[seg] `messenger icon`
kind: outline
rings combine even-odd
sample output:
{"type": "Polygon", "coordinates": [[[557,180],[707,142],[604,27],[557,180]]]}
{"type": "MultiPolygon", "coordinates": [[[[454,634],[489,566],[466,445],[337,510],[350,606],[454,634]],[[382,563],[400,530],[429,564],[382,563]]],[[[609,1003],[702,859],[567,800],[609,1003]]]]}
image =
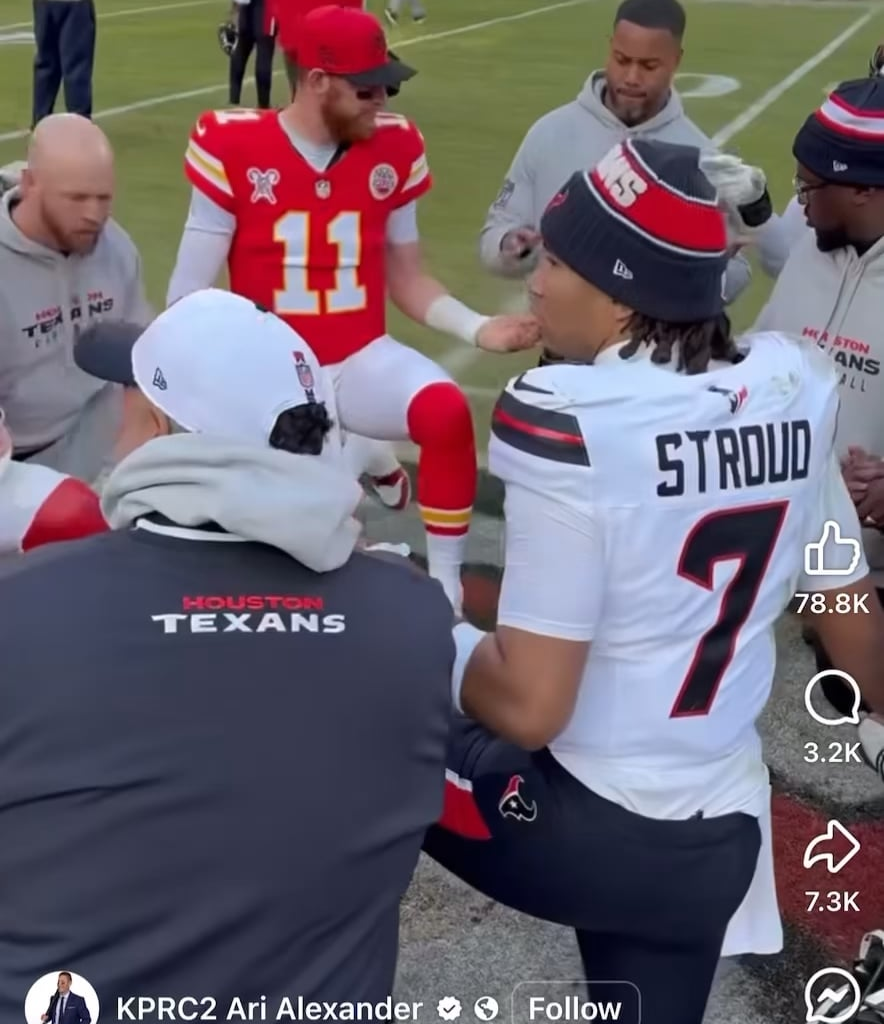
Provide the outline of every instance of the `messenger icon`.
{"type": "Polygon", "coordinates": [[[856,979],[847,971],[841,968],[831,967],[817,971],[805,985],[806,1024],[844,1024],[852,1019],[860,1007],[862,1000],[860,987],[856,979]]]}
{"type": "Polygon", "coordinates": [[[828,726],[835,726],[843,724],[859,725],[861,718],[859,711],[862,698],[860,689],[854,678],[845,672],[835,669],[829,669],[818,673],[810,679],[805,689],[804,699],[806,708],[811,717],[820,724],[828,726]],[[826,717],[815,708],[812,702],[812,696],[814,688],[819,682],[828,677],[836,677],[843,681],[851,693],[851,707],[849,716],[843,716],[834,708],[829,709],[831,717],[826,717]]]}

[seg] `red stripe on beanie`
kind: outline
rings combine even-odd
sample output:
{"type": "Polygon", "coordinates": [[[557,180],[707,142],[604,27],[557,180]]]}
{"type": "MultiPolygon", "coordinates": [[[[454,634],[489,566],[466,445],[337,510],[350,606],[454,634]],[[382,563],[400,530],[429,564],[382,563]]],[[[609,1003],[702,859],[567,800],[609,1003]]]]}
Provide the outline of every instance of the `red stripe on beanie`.
{"type": "Polygon", "coordinates": [[[864,110],[847,103],[833,92],[815,113],[816,119],[833,132],[849,138],[860,139],[884,143],[884,111],[864,110]]]}
{"type": "Polygon", "coordinates": [[[652,240],[665,247],[696,254],[719,254],[727,248],[727,235],[724,217],[715,204],[703,199],[694,199],[666,188],[637,160],[627,144],[622,144],[604,157],[588,176],[592,189],[614,215],[628,222],[652,240]]]}

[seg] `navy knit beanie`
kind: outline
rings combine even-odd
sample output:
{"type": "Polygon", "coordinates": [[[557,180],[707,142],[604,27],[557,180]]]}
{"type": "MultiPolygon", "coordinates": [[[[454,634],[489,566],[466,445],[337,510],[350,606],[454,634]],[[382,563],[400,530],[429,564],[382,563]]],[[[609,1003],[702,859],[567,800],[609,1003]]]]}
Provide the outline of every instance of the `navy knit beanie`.
{"type": "Polygon", "coordinates": [[[699,148],[652,140],[630,139],[615,146],[591,172],[577,171],[550,203],[541,219],[540,230],[545,247],[572,270],[615,300],[645,316],[674,323],[694,322],[713,318],[723,311],[722,286],[728,260],[726,221],[717,204],[716,192],[699,167],[699,148]]]}
{"type": "Polygon", "coordinates": [[[796,136],[793,147],[793,155],[798,162],[822,180],[836,184],[872,188],[884,187],[884,77],[873,77],[844,82],[831,93],[821,107],[808,117],[796,136]]]}

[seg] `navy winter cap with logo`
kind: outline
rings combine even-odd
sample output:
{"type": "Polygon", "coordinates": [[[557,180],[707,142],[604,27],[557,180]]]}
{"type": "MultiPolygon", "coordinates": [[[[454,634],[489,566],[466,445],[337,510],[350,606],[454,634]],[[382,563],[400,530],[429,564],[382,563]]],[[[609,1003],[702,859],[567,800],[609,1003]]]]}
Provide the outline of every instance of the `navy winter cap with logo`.
{"type": "Polygon", "coordinates": [[[793,147],[793,154],[798,163],[824,181],[851,186],[873,188],[884,187],[884,77],[855,79],[842,83],[830,94],[820,108],[809,116],[797,134],[793,147]]]}
{"type": "Polygon", "coordinates": [[[546,248],[581,277],[629,308],[644,315],[672,323],[689,323],[714,318],[723,311],[722,282],[728,260],[726,219],[718,206],[716,191],[699,167],[699,148],[651,140],[629,139],[617,145],[590,171],[576,172],[549,204],[541,220],[540,230],[546,248]]]}

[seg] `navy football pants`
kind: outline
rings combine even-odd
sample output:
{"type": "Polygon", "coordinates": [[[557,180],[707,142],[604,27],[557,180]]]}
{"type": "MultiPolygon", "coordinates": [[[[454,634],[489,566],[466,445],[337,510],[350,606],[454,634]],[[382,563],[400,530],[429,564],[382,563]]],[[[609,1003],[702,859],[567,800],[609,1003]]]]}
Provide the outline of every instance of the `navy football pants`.
{"type": "Polygon", "coordinates": [[[516,910],[575,929],[587,981],[626,980],[638,986],[647,1024],[701,1024],[728,923],[746,895],[755,872],[760,846],[760,830],[756,819],[743,814],[675,821],[644,818],[594,794],[563,769],[546,749],[531,754],[499,739],[466,718],[457,717],[449,747],[445,811],[439,825],[430,830],[423,848],[432,858],[485,895],[516,910]]]}
{"type": "Polygon", "coordinates": [[[52,113],[62,81],[64,85],[65,106],[68,112],[92,117],[92,79],[96,39],[96,15],[92,0],[33,0],[33,14],[36,51],[34,62],[33,103],[33,125],[52,113]]]}
{"type": "Polygon", "coordinates": [[[272,78],[272,69],[275,47],[275,36],[265,31],[264,0],[253,0],[247,5],[240,5],[238,15],[238,39],[230,58],[229,77],[229,93],[231,105],[238,106],[241,101],[242,88],[250,55],[255,49],[255,77],[258,107],[262,109],[269,109],[271,104],[272,78]]]}

